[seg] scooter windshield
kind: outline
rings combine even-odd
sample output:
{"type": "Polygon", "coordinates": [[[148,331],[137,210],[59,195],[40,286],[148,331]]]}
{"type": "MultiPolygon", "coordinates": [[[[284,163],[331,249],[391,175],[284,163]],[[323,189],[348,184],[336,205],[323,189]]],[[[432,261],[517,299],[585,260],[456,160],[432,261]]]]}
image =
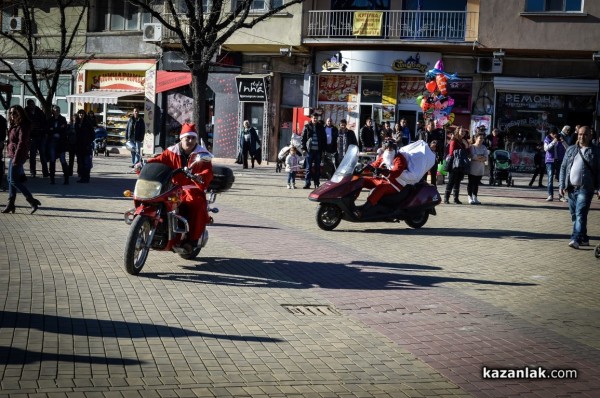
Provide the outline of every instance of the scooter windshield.
{"type": "Polygon", "coordinates": [[[359,151],[357,145],[350,145],[347,150],[345,155],[340,164],[336,170],[331,180],[333,182],[339,182],[345,177],[354,175],[353,174],[358,161],[358,155],[359,151]]]}
{"type": "Polygon", "coordinates": [[[174,171],[168,166],[161,163],[147,163],[142,169],[135,186],[134,195],[136,198],[143,199],[151,199],[163,193],[165,187],[169,186],[171,177],[174,171]]]}

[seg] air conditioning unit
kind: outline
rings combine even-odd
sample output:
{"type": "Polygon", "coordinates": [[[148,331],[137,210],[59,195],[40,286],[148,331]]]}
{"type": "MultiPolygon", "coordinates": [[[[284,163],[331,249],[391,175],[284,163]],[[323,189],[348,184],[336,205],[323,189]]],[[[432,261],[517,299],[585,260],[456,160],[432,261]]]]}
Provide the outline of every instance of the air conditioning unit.
{"type": "Polygon", "coordinates": [[[495,58],[489,57],[481,57],[477,59],[477,73],[501,74],[503,69],[503,59],[494,57],[495,58]]]}
{"type": "Polygon", "coordinates": [[[162,40],[162,25],[159,23],[145,23],[143,26],[143,41],[154,42],[158,42],[162,40]]]}
{"type": "Polygon", "coordinates": [[[9,30],[13,32],[22,32],[23,30],[23,18],[21,17],[11,17],[9,21],[9,30]]]}

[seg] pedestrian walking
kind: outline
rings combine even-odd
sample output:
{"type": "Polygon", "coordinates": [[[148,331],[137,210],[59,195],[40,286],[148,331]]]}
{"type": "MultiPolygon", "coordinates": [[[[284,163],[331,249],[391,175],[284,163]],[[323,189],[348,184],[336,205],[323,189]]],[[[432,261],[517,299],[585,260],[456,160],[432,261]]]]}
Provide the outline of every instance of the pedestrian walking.
{"type": "Polygon", "coordinates": [[[64,178],[64,185],[69,184],[69,177],[68,173],[69,169],[66,159],[65,154],[68,144],[68,138],[67,134],[68,126],[66,118],[61,115],[61,111],[59,106],[55,105],[52,108],[52,116],[48,122],[49,130],[48,142],[49,162],[50,183],[55,185],[56,160],[59,158],[64,178]]]}
{"type": "Polygon", "coordinates": [[[296,175],[299,169],[299,158],[297,155],[296,147],[291,146],[288,155],[285,160],[285,165],[286,165],[285,169],[288,174],[287,181],[287,189],[296,189],[296,182],[295,184],[296,175]]]}
{"type": "MultiPolygon", "coordinates": [[[[137,108],[133,108],[132,113],[128,121],[126,128],[126,138],[131,144],[134,149],[131,153],[132,165],[129,167],[135,167],[133,166],[141,161],[142,153],[142,148],[145,132],[145,127],[143,117],[139,116],[139,111],[137,108]]],[[[92,128],[93,132],[93,127],[89,120],[88,122],[92,128]]],[[[89,117],[85,119],[89,119],[89,117]]]]}
{"type": "Polygon", "coordinates": [[[47,148],[47,127],[46,116],[42,110],[36,105],[34,99],[28,99],[26,103],[26,113],[31,124],[30,141],[31,139],[29,156],[30,176],[35,178],[37,174],[37,167],[36,162],[38,152],[42,169],[42,173],[45,178],[49,176],[46,152],[47,148]]]}
{"type": "Polygon", "coordinates": [[[311,116],[311,121],[304,126],[301,142],[301,147],[306,156],[305,161],[305,184],[303,189],[310,189],[311,181],[314,181],[315,188],[320,186],[320,169],[322,153],[326,147],[326,135],[323,124],[318,122],[318,115],[314,113],[311,116]]]}
{"type": "Polygon", "coordinates": [[[92,165],[92,145],[94,138],[94,130],[85,111],[83,110],[78,110],[75,126],[76,141],[75,148],[77,159],[79,180],[76,181],[79,183],[90,183],[90,176],[92,165]]]}
{"type": "Polygon", "coordinates": [[[480,132],[475,135],[474,143],[469,147],[471,162],[468,177],[467,194],[468,192],[468,203],[477,205],[482,203],[478,200],[478,191],[481,180],[485,172],[485,163],[488,159],[489,153],[488,149],[484,144],[485,136],[485,132],[480,132]]]}
{"type": "MultiPolygon", "coordinates": [[[[546,151],[545,160],[547,179],[547,189],[548,195],[546,201],[553,201],[554,197],[553,192],[554,184],[554,180],[557,175],[560,166],[564,157],[565,151],[562,138],[559,136],[557,128],[553,127],[545,138],[544,141],[544,150],[546,151]]],[[[559,191],[559,199],[563,198],[559,191]]]]}
{"type": "Polygon", "coordinates": [[[589,246],[589,237],[587,233],[587,217],[593,196],[597,195],[600,200],[600,148],[591,144],[592,132],[588,126],[583,126],[578,129],[576,143],[568,148],[560,168],[559,189],[559,194],[568,196],[569,209],[573,225],[569,246],[577,250],[581,246],[589,246]]]}
{"type": "Polygon", "coordinates": [[[240,150],[242,154],[243,168],[246,169],[248,168],[248,158],[250,158],[251,164],[251,168],[254,168],[255,162],[257,159],[259,151],[261,144],[260,139],[256,130],[250,123],[248,119],[243,122],[243,127],[240,133],[240,137],[239,141],[240,145],[240,150]]]}
{"type": "Polygon", "coordinates": [[[31,143],[30,139],[31,123],[28,118],[24,109],[18,105],[14,105],[9,110],[9,121],[10,125],[8,133],[8,138],[7,155],[9,159],[8,168],[8,180],[9,188],[8,203],[2,211],[2,213],[14,213],[16,208],[15,203],[17,194],[17,190],[23,194],[31,207],[31,214],[35,213],[41,205],[40,201],[35,199],[22,180],[25,174],[23,167],[29,153],[31,143]]]}

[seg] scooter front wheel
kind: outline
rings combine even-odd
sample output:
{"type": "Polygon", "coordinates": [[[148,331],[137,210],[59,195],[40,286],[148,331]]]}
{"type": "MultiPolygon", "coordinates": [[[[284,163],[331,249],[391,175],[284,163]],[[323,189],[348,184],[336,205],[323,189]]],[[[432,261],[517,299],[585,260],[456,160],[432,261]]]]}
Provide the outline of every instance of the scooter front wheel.
{"type": "Polygon", "coordinates": [[[149,243],[152,230],[152,226],[150,218],[145,216],[139,216],[134,219],[131,225],[130,231],[126,240],[124,256],[124,263],[126,271],[132,275],[138,275],[145,263],[149,252],[149,243]]]}
{"type": "Polygon", "coordinates": [[[405,220],[406,224],[412,228],[418,229],[425,225],[428,220],[429,216],[429,212],[425,211],[424,211],[413,214],[406,219],[405,220]]]}
{"type": "Polygon", "coordinates": [[[334,205],[330,204],[319,204],[316,214],[316,220],[318,227],[324,230],[329,231],[334,229],[338,226],[342,219],[342,212],[340,208],[334,205]]]}

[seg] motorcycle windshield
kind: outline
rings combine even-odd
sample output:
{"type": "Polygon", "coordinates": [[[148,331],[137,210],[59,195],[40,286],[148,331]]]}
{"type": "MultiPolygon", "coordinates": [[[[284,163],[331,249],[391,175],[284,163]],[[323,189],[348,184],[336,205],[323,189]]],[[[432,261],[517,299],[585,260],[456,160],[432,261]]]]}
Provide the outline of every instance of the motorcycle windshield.
{"type": "Polygon", "coordinates": [[[145,199],[153,198],[163,193],[163,187],[169,186],[173,171],[169,166],[156,162],[158,163],[149,163],[145,164],[141,171],[135,186],[134,195],[136,198],[145,199]]]}
{"type": "Polygon", "coordinates": [[[345,155],[340,164],[336,170],[331,180],[333,182],[337,182],[341,181],[345,177],[352,176],[358,161],[358,155],[359,151],[357,145],[350,145],[347,150],[345,155]]]}

